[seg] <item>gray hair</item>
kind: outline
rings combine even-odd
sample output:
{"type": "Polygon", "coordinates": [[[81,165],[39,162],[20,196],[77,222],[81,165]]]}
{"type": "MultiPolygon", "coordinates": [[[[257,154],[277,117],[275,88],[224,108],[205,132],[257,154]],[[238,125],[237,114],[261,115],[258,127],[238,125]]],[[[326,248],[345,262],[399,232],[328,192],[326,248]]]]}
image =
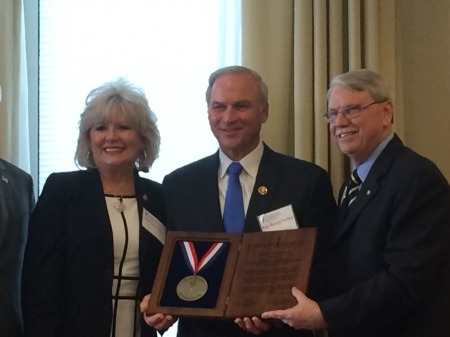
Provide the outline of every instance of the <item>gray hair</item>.
{"type": "Polygon", "coordinates": [[[368,92],[375,101],[381,101],[385,100],[390,101],[391,99],[390,93],[387,85],[381,76],[375,72],[367,69],[359,69],[357,70],[353,70],[346,73],[335,76],[332,80],[327,95],[328,101],[336,86],[340,86],[351,90],[368,92]]]}
{"type": "Polygon", "coordinates": [[[262,104],[268,104],[268,90],[267,86],[264,82],[259,74],[255,71],[245,67],[241,66],[230,66],[228,67],[220,68],[211,74],[209,78],[209,85],[206,92],[206,101],[208,105],[210,104],[212,88],[215,82],[219,77],[223,75],[238,74],[247,74],[251,75],[258,84],[259,92],[259,99],[262,104]]]}
{"type": "Polygon", "coordinates": [[[149,168],[158,156],[160,145],[160,135],[156,125],[157,119],[154,113],[150,108],[146,97],[142,89],[136,87],[124,78],[120,78],[115,81],[108,82],[90,92],[86,99],[86,105],[84,110],[80,117],[78,143],[75,155],[75,162],[78,167],[94,168],[95,164],[91,151],[90,129],[94,126],[112,120],[125,117],[128,120],[132,127],[136,129],[142,138],[143,144],[143,151],[141,151],[136,159],[137,163],[137,168],[139,171],[148,172],[149,168]]]}

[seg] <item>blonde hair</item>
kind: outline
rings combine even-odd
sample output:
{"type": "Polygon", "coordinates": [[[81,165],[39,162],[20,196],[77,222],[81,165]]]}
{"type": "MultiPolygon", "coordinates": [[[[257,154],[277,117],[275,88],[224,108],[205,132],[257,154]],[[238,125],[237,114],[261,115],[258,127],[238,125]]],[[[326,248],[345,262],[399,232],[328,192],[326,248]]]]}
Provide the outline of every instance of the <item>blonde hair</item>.
{"type": "Polygon", "coordinates": [[[84,110],[80,117],[78,143],[74,159],[77,166],[89,168],[94,168],[95,164],[91,151],[90,129],[94,126],[118,118],[125,118],[138,132],[142,138],[143,144],[143,149],[136,158],[137,168],[140,171],[147,172],[159,154],[160,142],[160,135],[156,124],[158,119],[150,108],[146,97],[142,89],[136,87],[124,78],[119,78],[118,80],[109,82],[91,91],[86,98],[86,105],[84,110]]]}

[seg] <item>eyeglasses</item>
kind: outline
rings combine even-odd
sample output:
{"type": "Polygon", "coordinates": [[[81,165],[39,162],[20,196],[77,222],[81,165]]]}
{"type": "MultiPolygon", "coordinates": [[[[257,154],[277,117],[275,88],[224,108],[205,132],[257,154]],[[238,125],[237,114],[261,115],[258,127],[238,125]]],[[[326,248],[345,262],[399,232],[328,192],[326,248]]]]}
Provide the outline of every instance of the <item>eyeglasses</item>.
{"type": "Polygon", "coordinates": [[[357,116],[363,111],[372,105],[386,102],[388,100],[383,100],[381,101],[375,101],[371,103],[364,105],[351,105],[344,107],[340,109],[331,109],[327,112],[324,115],[324,117],[328,123],[332,123],[336,121],[338,114],[341,113],[348,120],[349,120],[357,116]]]}

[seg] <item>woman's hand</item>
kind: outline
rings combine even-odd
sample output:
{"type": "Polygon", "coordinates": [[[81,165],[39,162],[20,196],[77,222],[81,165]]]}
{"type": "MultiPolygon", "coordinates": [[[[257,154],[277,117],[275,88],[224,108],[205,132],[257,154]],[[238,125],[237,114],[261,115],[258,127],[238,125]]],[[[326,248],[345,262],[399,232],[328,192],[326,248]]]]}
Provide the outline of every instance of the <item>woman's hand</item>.
{"type": "Polygon", "coordinates": [[[268,330],[270,326],[269,324],[260,319],[260,318],[256,317],[248,318],[250,317],[246,317],[244,318],[236,318],[234,322],[240,327],[246,331],[250,332],[256,335],[258,335],[263,332],[268,330]]]}
{"type": "Polygon", "coordinates": [[[166,330],[172,326],[176,321],[178,319],[174,319],[171,315],[167,315],[161,314],[160,313],[149,316],[148,316],[146,312],[148,308],[148,304],[150,299],[151,294],[147,294],[143,299],[140,304],[140,309],[143,314],[144,319],[147,325],[151,326],[158,330],[166,330]]]}

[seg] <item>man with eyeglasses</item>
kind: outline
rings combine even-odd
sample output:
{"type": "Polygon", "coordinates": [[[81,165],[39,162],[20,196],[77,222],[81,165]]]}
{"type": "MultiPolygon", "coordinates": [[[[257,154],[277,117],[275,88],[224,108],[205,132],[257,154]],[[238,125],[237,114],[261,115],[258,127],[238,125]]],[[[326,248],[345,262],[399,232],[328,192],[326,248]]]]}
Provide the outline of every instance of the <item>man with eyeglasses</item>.
{"type": "Polygon", "coordinates": [[[340,214],[337,224],[332,233],[328,271],[328,299],[317,303],[309,299],[301,292],[294,289],[298,304],[290,309],[265,313],[262,318],[278,318],[295,328],[310,329],[328,328],[330,337],[407,337],[447,336],[450,332],[450,276],[449,265],[450,243],[450,189],[448,183],[435,164],[406,147],[392,130],[393,106],[386,84],[377,73],[367,70],[356,70],[334,77],[328,93],[329,108],[325,116],[330,126],[331,138],[350,159],[352,170],[349,180],[341,189],[339,198],[340,214]]]}

